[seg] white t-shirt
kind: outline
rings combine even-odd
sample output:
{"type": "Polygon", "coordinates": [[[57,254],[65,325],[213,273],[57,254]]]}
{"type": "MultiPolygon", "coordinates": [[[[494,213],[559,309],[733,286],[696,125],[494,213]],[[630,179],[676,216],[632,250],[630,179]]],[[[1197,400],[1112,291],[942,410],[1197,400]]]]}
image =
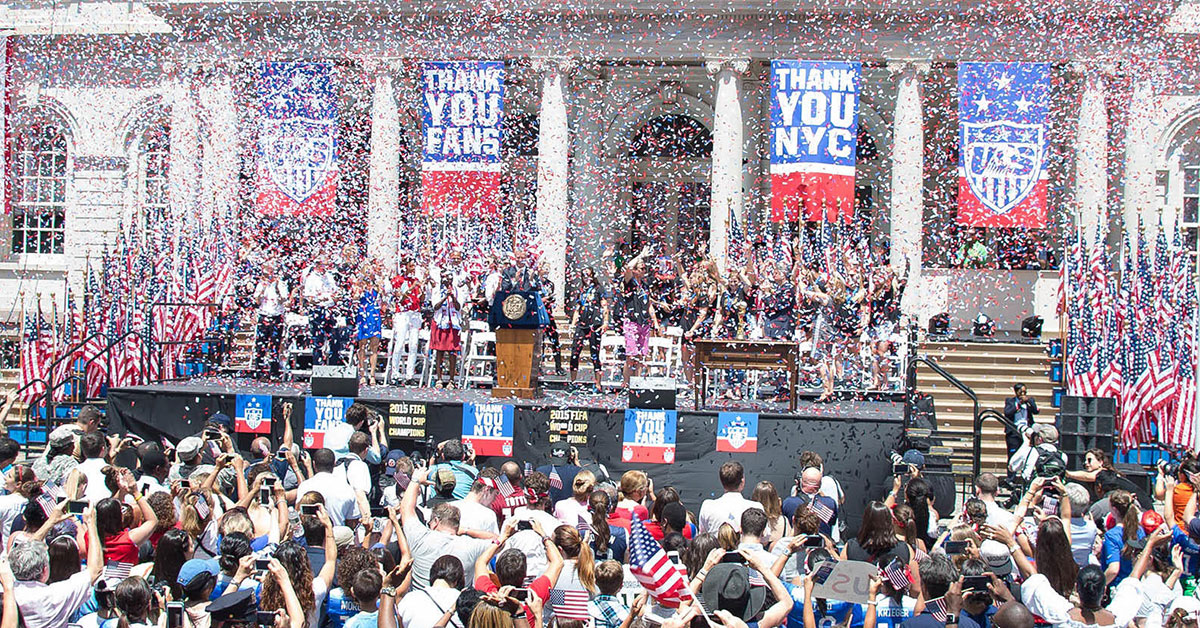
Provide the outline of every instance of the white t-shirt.
{"type": "Polygon", "coordinates": [[[1073,557],[1079,568],[1092,564],[1099,564],[1093,552],[1094,541],[1098,531],[1095,525],[1089,518],[1079,517],[1072,517],[1070,524],[1071,543],[1073,557]]]}
{"type": "Polygon", "coordinates": [[[354,490],[369,493],[371,486],[370,472],[366,463],[354,454],[349,454],[348,458],[349,462],[344,459],[335,464],[333,475],[351,486],[354,490]]]}
{"type": "Polygon", "coordinates": [[[452,501],[450,504],[458,508],[460,515],[460,525],[462,529],[498,533],[498,529],[496,513],[490,508],[476,502],[465,500],[452,501]]]}
{"type": "Polygon", "coordinates": [[[284,314],[284,300],[288,294],[287,286],[281,279],[277,279],[273,282],[265,281],[258,284],[255,289],[254,296],[259,303],[258,313],[263,316],[278,316],[284,314]]]}
{"type": "Polygon", "coordinates": [[[437,530],[431,529],[414,517],[403,523],[403,530],[411,550],[413,559],[412,574],[413,586],[417,589],[424,589],[430,585],[429,579],[432,566],[437,559],[445,555],[452,555],[458,558],[463,565],[464,573],[473,573],[475,561],[490,546],[490,542],[466,536],[456,536],[437,530]]]}
{"type": "Polygon", "coordinates": [[[296,498],[297,504],[303,496],[310,492],[318,492],[324,497],[326,509],[334,526],[345,525],[346,519],[356,519],[360,518],[354,491],[346,481],[328,472],[319,472],[298,485],[296,498]]]}
{"type": "Polygon", "coordinates": [[[84,496],[86,500],[94,504],[100,500],[112,496],[111,492],[105,485],[105,477],[101,470],[110,464],[102,458],[94,458],[83,461],[77,468],[87,479],[87,484],[84,496]]]}
{"type": "Polygon", "coordinates": [[[993,501],[984,501],[987,513],[986,522],[988,525],[1004,527],[1010,527],[1014,518],[1012,514],[993,501]]]}
{"type": "MultiPolygon", "coordinates": [[[[547,566],[548,562],[545,551],[545,547],[540,536],[534,530],[520,530],[511,535],[504,545],[500,550],[517,549],[527,556],[527,565],[526,574],[535,577],[543,573],[547,566]]],[[[554,516],[544,511],[521,507],[516,510],[505,522],[505,526],[509,520],[529,520],[536,521],[547,535],[553,535],[553,530],[562,524],[554,516]]]]}
{"type": "MultiPolygon", "coordinates": [[[[395,606],[403,628],[432,628],[447,611],[454,610],[460,591],[449,587],[431,586],[423,589],[410,591],[399,600],[395,606]]],[[[456,613],[452,613],[450,625],[461,628],[461,624],[456,613]]]]}
{"type": "Polygon", "coordinates": [[[1021,588],[1022,603],[1036,616],[1043,618],[1048,624],[1062,624],[1069,620],[1069,614],[1074,605],[1055,590],[1044,575],[1036,574],[1023,582],[1021,588]]]}
{"type": "Polygon", "coordinates": [[[328,589],[323,579],[314,576],[312,584],[312,588],[314,595],[314,608],[306,617],[305,625],[309,628],[318,628],[321,612],[324,607],[325,601],[328,594],[328,589]]]}
{"type": "Polygon", "coordinates": [[[578,526],[581,519],[590,523],[591,519],[591,515],[586,505],[581,503],[572,497],[557,502],[554,511],[554,515],[562,524],[574,527],[578,526]]]}
{"type": "Polygon", "coordinates": [[[5,541],[13,522],[18,515],[22,514],[28,501],[26,498],[18,493],[0,496],[0,547],[7,547],[5,541]]]}
{"type": "Polygon", "coordinates": [[[698,519],[699,533],[716,532],[723,523],[729,523],[735,531],[740,531],[740,520],[744,511],[751,508],[756,508],[762,510],[762,506],[757,502],[745,499],[739,492],[727,492],[719,498],[706,500],[702,504],[698,519]]]}

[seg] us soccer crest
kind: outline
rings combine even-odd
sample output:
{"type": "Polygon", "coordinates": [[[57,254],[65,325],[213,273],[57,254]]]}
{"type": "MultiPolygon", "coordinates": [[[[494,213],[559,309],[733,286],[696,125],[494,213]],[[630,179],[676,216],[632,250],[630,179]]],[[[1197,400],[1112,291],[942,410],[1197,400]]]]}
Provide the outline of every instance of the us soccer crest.
{"type": "Polygon", "coordinates": [[[749,426],[745,421],[739,418],[735,420],[726,427],[725,436],[734,449],[741,449],[748,442],[749,434],[749,426]]]}
{"type": "Polygon", "coordinates": [[[315,193],[325,182],[335,167],[335,124],[333,120],[319,120],[303,118],[264,120],[262,126],[262,158],[271,179],[286,196],[298,203],[302,203],[315,193]]]}
{"type": "Polygon", "coordinates": [[[970,189],[985,207],[998,214],[1005,214],[1026,199],[1034,189],[1040,177],[1046,157],[1045,124],[1024,124],[999,120],[983,123],[963,122],[963,159],[964,175],[970,189]]]}

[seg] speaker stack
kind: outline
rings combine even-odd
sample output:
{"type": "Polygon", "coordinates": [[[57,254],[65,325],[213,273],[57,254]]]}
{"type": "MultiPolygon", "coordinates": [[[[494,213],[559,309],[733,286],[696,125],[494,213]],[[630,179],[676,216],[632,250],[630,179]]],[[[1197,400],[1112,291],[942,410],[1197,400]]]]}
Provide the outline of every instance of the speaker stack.
{"type": "Polygon", "coordinates": [[[317,365],[312,368],[311,377],[311,395],[319,396],[358,397],[359,382],[358,371],[356,367],[351,365],[317,365]]]}
{"type": "Polygon", "coordinates": [[[1115,434],[1115,400],[1111,398],[1064,396],[1058,418],[1059,450],[1067,454],[1071,468],[1082,469],[1084,456],[1089,449],[1098,448],[1111,455],[1114,446],[1115,434]]]}

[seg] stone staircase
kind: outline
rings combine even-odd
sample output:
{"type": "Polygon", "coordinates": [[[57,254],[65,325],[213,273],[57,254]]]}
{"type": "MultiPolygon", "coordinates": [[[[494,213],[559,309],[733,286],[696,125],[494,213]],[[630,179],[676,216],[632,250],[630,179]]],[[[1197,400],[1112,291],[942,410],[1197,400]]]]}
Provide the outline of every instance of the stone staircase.
{"type": "MultiPolygon", "coordinates": [[[[1049,376],[1052,360],[1047,357],[1045,344],[988,343],[968,342],[926,342],[920,345],[919,354],[928,358],[956,377],[978,395],[981,410],[992,409],[1002,413],[1005,399],[1013,395],[1012,386],[1017,383],[1025,384],[1029,394],[1036,401],[1040,412],[1034,419],[1040,423],[1054,424],[1057,409],[1052,406],[1053,389],[1059,385],[1050,381],[1049,376]]],[[[944,444],[953,450],[951,461],[957,468],[971,463],[973,428],[973,405],[969,398],[931,369],[919,364],[917,370],[917,390],[933,396],[939,434],[944,444]]],[[[982,469],[989,471],[1003,471],[1007,463],[1003,426],[995,420],[985,420],[982,429],[982,469]]]]}

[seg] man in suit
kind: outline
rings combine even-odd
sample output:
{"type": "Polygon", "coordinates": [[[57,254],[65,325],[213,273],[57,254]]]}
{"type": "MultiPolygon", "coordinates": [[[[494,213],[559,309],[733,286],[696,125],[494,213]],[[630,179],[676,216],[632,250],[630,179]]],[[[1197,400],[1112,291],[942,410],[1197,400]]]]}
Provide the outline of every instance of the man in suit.
{"type": "MultiPolygon", "coordinates": [[[[1027,395],[1025,384],[1018,383],[1013,386],[1015,395],[1006,399],[1003,415],[1020,429],[1031,427],[1034,422],[1033,416],[1039,413],[1035,400],[1027,395]]],[[[1023,437],[1019,431],[1005,424],[1005,438],[1009,457],[1023,444],[1023,437]]]]}
{"type": "Polygon", "coordinates": [[[528,251],[519,247],[514,253],[513,263],[502,272],[501,291],[527,291],[540,289],[540,281],[537,271],[531,267],[528,251]]]}

